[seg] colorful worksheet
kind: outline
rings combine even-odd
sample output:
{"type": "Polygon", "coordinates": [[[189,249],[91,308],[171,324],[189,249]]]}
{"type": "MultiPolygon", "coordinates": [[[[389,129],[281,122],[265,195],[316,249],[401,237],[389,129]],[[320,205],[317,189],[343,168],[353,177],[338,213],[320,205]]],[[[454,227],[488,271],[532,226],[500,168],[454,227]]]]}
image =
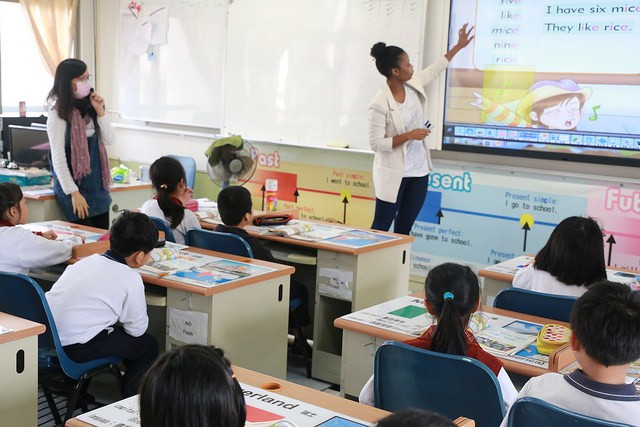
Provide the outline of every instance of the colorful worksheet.
{"type": "MultiPolygon", "coordinates": [[[[372,424],[323,408],[281,395],[275,392],[240,383],[241,385],[247,406],[247,414],[246,427],[366,427],[372,424]]],[[[128,398],[81,415],[77,419],[97,427],[140,427],[139,408],[139,399],[137,395],[128,398]]]]}
{"type": "Polygon", "coordinates": [[[83,230],[77,227],[65,225],[57,222],[58,221],[47,221],[43,222],[38,222],[19,225],[34,232],[42,232],[51,231],[55,232],[57,236],[57,240],[62,240],[70,236],[76,236],[81,238],[84,243],[96,242],[106,231],[103,233],[99,233],[83,230]]]}

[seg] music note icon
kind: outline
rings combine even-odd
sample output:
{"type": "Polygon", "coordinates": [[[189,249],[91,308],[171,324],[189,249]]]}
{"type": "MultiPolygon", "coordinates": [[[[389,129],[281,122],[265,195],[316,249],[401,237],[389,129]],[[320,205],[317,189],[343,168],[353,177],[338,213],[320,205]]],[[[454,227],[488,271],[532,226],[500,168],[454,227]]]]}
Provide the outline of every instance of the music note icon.
{"type": "Polygon", "coordinates": [[[590,121],[594,121],[598,120],[598,115],[596,110],[600,108],[602,106],[598,105],[593,107],[592,108],[594,114],[591,116],[589,118],[590,121]]]}

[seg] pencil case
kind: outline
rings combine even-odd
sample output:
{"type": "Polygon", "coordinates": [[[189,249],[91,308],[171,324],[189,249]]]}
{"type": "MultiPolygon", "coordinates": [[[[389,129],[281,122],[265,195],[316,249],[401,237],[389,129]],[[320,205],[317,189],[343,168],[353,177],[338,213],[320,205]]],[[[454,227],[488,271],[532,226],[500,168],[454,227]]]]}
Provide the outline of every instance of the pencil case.
{"type": "Polygon", "coordinates": [[[556,324],[545,324],[539,332],[537,337],[536,344],[539,353],[547,355],[549,354],[562,345],[566,344],[569,340],[571,330],[564,326],[556,324]]]}
{"type": "Polygon", "coordinates": [[[265,215],[258,216],[254,218],[254,224],[258,226],[268,226],[281,225],[285,225],[294,217],[289,214],[267,214],[265,215]]]}

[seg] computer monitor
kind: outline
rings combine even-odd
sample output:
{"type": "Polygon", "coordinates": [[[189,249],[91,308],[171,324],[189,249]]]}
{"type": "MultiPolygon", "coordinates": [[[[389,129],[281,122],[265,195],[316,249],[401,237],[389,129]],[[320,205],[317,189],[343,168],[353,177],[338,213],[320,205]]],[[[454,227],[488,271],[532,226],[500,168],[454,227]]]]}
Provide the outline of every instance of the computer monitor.
{"type": "Polygon", "coordinates": [[[11,151],[11,159],[21,167],[33,167],[51,170],[49,158],[49,153],[50,149],[48,135],[45,127],[39,126],[28,127],[11,125],[9,131],[11,136],[10,145],[7,151],[11,151]]]}
{"type": "Polygon", "coordinates": [[[2,141],[2,146],[3,148],[1,157],[7,157],[6,152],[8,151],[11,144],[11,137],[9,129],[9,126],[13,125],[29,127],[35,123],[43,125],[46,125],[47,117],[43,115],[39,116],[18,117],[12,116],[3,116],[0,117],[0,121],[2,124],[2,130],[0,134],[0,138],[2,141]]]}

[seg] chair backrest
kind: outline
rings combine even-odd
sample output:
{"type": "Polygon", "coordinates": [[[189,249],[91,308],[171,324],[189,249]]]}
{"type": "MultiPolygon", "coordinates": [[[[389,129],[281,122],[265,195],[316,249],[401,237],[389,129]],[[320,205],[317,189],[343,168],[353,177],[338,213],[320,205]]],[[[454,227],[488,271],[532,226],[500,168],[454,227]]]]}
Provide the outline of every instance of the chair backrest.
{"type": "Polygon", "coordinates": [[[231,233],[220,232],[200,229],[192,229],[187,232],[185,242],[187,245],[225,253],[253,258],[253,253],[249,245],[246,240],[239,236],[231,233]]]}
{"type": "Polygon", "coordinates": [[[495,297],[493,305],[494,307],[547,318],[565,322],[569,322],[571,313],[576,297],[549,294],[516,288],[509,287],[501,290],[495,297]]]}
{"type": "Polygon", "coordinates": [[[629,427],[630,425],[595,418],[576,413],[550,404],[540,399],[529,397],[524,397],[519,399],[511,406],[508,418],[508,426],[525,427],[536,427],[540,426],[555,427],[573,426],[588,427],[629,427]]]}
{"type": "Polygon", "coordinates": [[[389,411],[395,411],[405,408],[414,407],[434,411],[453,419],[462,416],[473,419],[478,427],[490,426],[494,427],[500,424],[505,415],[502,394],[496,377],[488,367],[472,358],[429,351],[398,342],[388,341],[380,346],[375,355],[374,388],[376,407],[389,411]]]}
{"type": "Polygon", "coordinates": [[[195,185],[196,171],[196,163],[194,158],[188,156],[170,155],[168,157],[174,158],[180,162],[183,167],[185,171],[186,181],[186,185],[193,190],[195,185]]]}
{"type": "Polygon", "coordinates": [[[149,218],[158,230],[164,232],[166,241],[173,242],[175,243],[175,239],[173,231],[164,219],[152,216],[149,216],[149,218]]]}
{"type": "Polygon", "coordinates": [[[38,349],[39,355],[57,358],[58,363],[66,375],[76,380],[95,363],[91,362],[79,363],[68,358],[62,347],[54,320],[44,293],[40,286],[32,279],[22,274],[0,272],[0,311],[45,325],[46,331],[38,337],[38,349]]]}

